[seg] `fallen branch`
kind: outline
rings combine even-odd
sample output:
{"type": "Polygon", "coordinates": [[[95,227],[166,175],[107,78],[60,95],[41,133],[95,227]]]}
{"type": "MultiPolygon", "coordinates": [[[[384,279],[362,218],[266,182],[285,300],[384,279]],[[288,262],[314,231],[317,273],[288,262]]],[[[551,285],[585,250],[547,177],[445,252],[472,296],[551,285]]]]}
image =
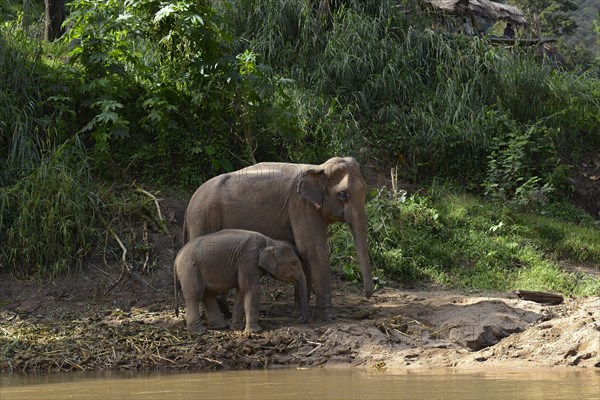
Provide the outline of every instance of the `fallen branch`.
{"type": "Polygon", "coordinates": [[[108,227],[109,232],[111,233],[121,248],[122,252],[122,260],[123,268],[130,272],[130,269],[127,263],[126,258],[127,254],[127,250],[126,248],[121,240],[112,229],[112,228],[108,227]]]}
{"type": "Polygon", "coordinates": [[[556,305],[561,304],[564,300],[563,296],[559,294],[550,293],[546,292],[526,291],[522,290],[516,290],[514,293],[520,298],[524,300],[533,301],[538,303],[552,305],[556,305]]]}
{"type": "Polygon", "coordinates": [[[414,337],[406,333],[394,328],[393,330],[399,334],[409,338],[413,340],[417,340],[414,337]]]}
{"type": "Polygon", "coordinates": [[[446,327],[440,329],[434,332],[430,333],[430,336],[433,337],[437,338],[438,334],[442,333],[442,332],[446,331],[459,327],[459,325],[457,324],[455,325],[450,325],[446,327]]]}
{"type": "Polygon", "coordinates": [[[107,230],[111,233],[121,248],[122,250],[122,265],[123,267],[121,275],[118,280],[103,293],[106,294],[112,290],[124,277],[125,273],[129,273],[132,271],[127,263],[127,250],[123,243],[110,226],[107,226],[107,230]]]}
{"type": "Polygon", "coordinates": [[[139,279],[145,284],[152,289],[158,293],[163,295],[167,295],[165,293],[158,289],[153,286],[140,275],[138,273],[134,273],[134,277],[135,276],[139,279]]]}
{"type": "Polygon", "coordinates": [[[104,291],[104,294],[107,294],[115,287],[120,283],[125,275],[126,270],[124,268],[118,280],[114,283],[108,288],[104,291]]]}
{"type": "Polygon", "coordinates": [[[308,343],[316,345],[316,347],[315,347],[307,353],[303,355],[305,356],[305,357],[310,355],[318,349],[324,345],[321,343],[312,342],[308,342],[308,343]]]}
{"type": "Polygon", "coordinates": [[[222,362],[217,360],[213,359],[203,356],[197,355],[197,357],[208,362],[220,365],[222,366],[223,364],[222,362]]]}
{"type": "Polygon", "coordinates": [[[157,212],[159,220],[162,224],[163,229],[167,232],[166,224],[161,212],[160,207],[159,201],[156,196],[155,196],[151,193],[141,188],[136,188],[136,191],[146,195],[152,199],[153,200],[156,207],[157,212]]]}
{"type": "Polygon", "coordinates": [[[150,248],[148,244],[148,234],[147,223],[148,222],[144,221],[143,226],[143,239],[146,250],[144,263],[142,269],[142,273],[146,273],[146,268],[147,268],[150,256],[150,248]]]}

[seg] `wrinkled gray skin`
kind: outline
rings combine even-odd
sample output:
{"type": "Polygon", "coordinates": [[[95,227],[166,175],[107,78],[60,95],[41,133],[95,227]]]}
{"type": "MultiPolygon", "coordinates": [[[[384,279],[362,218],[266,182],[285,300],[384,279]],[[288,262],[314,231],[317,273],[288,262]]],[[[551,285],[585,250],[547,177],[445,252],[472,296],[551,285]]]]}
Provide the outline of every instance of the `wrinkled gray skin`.
{"type": "MultiPolygon", "coordinates": [[[[299,322],[307,322],[309,316],[306,281],[300,261],[291,245],[285,242],[273,240],[259,233],[243,230],[227,229],[222,231],[193,239],[182,248],[175,259],[174,268],[174,277],[179,280],[186,305],[186,324],[189,331],[205,331],[201,321],[200,305],[203,301],[210,327],[217,329],[227,328],[227,324],[217,304],[217,295],[234,288],[238,289],[233,312],[231,328],[241,329],[244,312],[246,317],[245,332],[254,333],[263,331],[257,322],[261,293],[259,280],[267,272],[280,281],[295,283],[300,293],[305,293],[300,299],[302,314],[299,322]]],[[[177,304],[177,286],[175,281],[175,295],[177,304]]],[[[176,314],[179,308],[176,304],[176,314]]]]}
{"type": "MultiPolygon", "coordinates": [[[[293,243],[301,260],[308,284],[309,296],[312,284],[316,297],[316,317],[326,319],[334,317],[331,307],[331,288],[329,260],[327,241],[327,226],[332,223],[341,222],[350,225],[363,278],[365,294],[368,299],[373,293],[372,275],[368,257],[367,232],[365,206],[366,184],[361,174],[359,165],[355,159],[335,157],[320,165],[277,163],[260,163],[244,169],[212,178],[199,187],[190,200],[186,213],[183,236],[184,243],[190,239],[226,228],[246,229],[262,233],[272,238],[293,243]]],[[[298,307],[298,293],[296,293],[296,302],[298,307]]]]}

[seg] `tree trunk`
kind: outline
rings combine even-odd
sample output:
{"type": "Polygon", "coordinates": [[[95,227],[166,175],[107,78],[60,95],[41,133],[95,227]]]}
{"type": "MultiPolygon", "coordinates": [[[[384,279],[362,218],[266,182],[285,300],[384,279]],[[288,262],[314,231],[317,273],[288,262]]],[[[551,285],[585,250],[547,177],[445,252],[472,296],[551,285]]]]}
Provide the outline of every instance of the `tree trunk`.
{"type": "Polygon", "coordinates": [[[65,13],[64,0],[45,0],[45,41],[51,42],[61,37],[64,32],[62,25],[65,17],[65,13]]]}

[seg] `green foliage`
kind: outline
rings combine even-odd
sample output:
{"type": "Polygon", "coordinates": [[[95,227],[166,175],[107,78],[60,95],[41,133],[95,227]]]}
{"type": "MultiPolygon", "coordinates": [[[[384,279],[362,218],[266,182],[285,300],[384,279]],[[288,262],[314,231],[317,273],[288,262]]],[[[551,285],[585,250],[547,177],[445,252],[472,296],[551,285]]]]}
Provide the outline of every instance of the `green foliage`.
{"type": "Polygon", "coordinates": [[[297,122],[296,116],[290,112],[290,99],[286,90],[291,81],[274,76],[271,68],[257,62],[257,55],[247,50],[236,57],[236,72],[223,91],[231,94],[228,103],[232,114],[237,116],[232,132],[239,141],[245,145],[246,161],[254,165],[257,161],[256,152],[262,158],[272,159],[278,156],[271,151],[278,140],[282,144],[298,140],[301,132],[296,128],[297,122]]]}
{"type": "MultiPolygon", "coordinates": [[[[329,30],[322,25],[317,12],[300,0],[280,0],[276,6],[266,1],[230,2],[223,12],[235,42],[261,54],[274,69],[290,75],[300,86],[291,93],[293,105],[308,146],[295,150],[289,158],[311,160],[318,157],[313,145],[366,159],[373,158],[383,165],[400,165],[401,178],[420,181],[436,176],[458,179],[475,191],[485,182],[498,181],[499,175],[487,176],[494,169],[487,166],[492,153],[498,151],[498,136],[508,138],[509,133],[536,131],[549,133],[529,135],[530,148],[550,145],[551,160],[561,164],[578,155],[590,146],[600,146],[600,135],[597,109],[600,103],[597,79],[581,79],[580,75],[558,72],[549,64],[541,64],[532,52],[511,52],[489,46],[485,41],[433,31],[419,17],[408,19],[401,9],[391,2],[345,2],[343,7],[335,8],[332,15],[333,23],[329,30]],[[346,129],[345,141],[339,145],[332,141],[341,129],[346,129]],[[340,113],[345,114],[346,126],[336,123],[340,113]]],[[[569,168],[561,165],[542,175],[527,176],[523,184],[536,176],[540,179],[531,181],[519,193],[558,184],[550,181],[564,174],[569,168]]],[[[529,170],[542,171],[548,164],[546,159],[523,160],[529,170]]],[[[509,187],[522,176],[504,176],[509,187]]],[[[413,3],[404,5],[420,15],[413,3]]]]}
{"type": "MultiPolygon", "coordinates": [[[[590,244],[596,231],[569,209],[552,206],[564,202],[570,193],[571,165],[586,153],[600,148],[600,80],[597,71],[583,66],[568,73],[529,52],[492,47],[487,41],[431,28],[430,18],[415,1],[358,1],[332,2],[331,15],[319,13],[316,3],[299,0],[206,1],[182,0],[166,3],[155,0],[77,0],[69,5],[68,32],[63,41],[42,46],[23,30],[25,14],[3,8],[2,15],[10,15],[0,28],[0,169],[2,241],[12,239],[11,253],[2,252],[2,269],[14,271],[17,260],[32,260],[22,275],[64,270],[95,250],[92,240],[120,233],[112,221],[124,215],[118,199],[104,191],[102,182],[129,182],[133,179],[192,190],[208,177],[262,160],[318,163],[334,155],[351,155],[378,170],[399,166],[401,179],[420,183],[449,179],[472,193],[481,194],[589,228],[574,237],[548,222],[517,223],[504,209],[489,215],[472,199],[451,200],[452,208],[424,195],[405,198],[385,192],[371,193],[369,203],[371,252],[379,284],[390,278],[413,284],[426,280],[448,286],[511,287],[517,278],[529,282],[529,271],[552,271],[556,262],[541,263],[547,254],[595,263],[597,249],[590,244]],[[50,236],[48,259],[35,258],[42,233],[44,213],[58,215],[51,202],[27,197],[35,184],[67,214],[60,236],[50,236]],[[29,208],[38,210],[36,219],[27,219],[29,208]],[[59,202],[50,194],[65,193],[59,202]]],[[[344,227],[333,227],[332,257],[349,276],[357,277],[351,236],[344,227]]]]}
{"type": "MultiPolygon", "coordinates": [[[[408,286],[431,284],[455,288],[481,288],[497,290],[525,289],[536,290],[555,290],[568,294],[597,294],[600,281],[583,273],[572,273],[561,268],[558,261],[585,262],[600,265],[600,231],[595,224],[583,226],[529,213],[514,212],[506,205],[501,206],[483,202],[467,195],[444,192],[431,196],[395,194],[383,189],[370,194],[367,204],[370,253],[372,264],[383,280],[394,280],[408,286]]],[[[331,262],[352,280],[358,276],[358,268],[354,259],[351,234],[345,229],[335,226],[331,228],[331,262]]]]}
{"type": "MultiPolygon", "coordinates": [[[[532,204],[548,202],[557,189],[552,182],[551,175],[557,176],[559,161],[551,139],[553,131],[549,129],[533,126],[524,132],[510,131],[505,135],[499,134],[495,139],[488,157],[488,171],[485,182],[485,194],[495,199],[503,201],[512,200],[516,205],[525,206],[532,204]]],[[[565,186],[563,177],[563,182],[555,179],[557,185],[565,186]]]]}
{"type": "Polygon", "coordinates": [[[211,19],[210,10],[204,3],[181,2],[161,8],[160,2],[146,1],[139,2],[82,0],[73,2],[67,23],[71,28],[65,40],[72,44],[70,51],[71,72],[80,76],[77,96],[81,98],[83,123],[81,133],[89,132],[97,151],[96,158],[105,163],[107,157],[116,157],[116,161],[135,168],[139,163],[154,158],[162,168],[160,172],[166,178],[171,177],[167,170],[171,167],[170,159],[190,160],[192,155],[186,153],[191,138],[186,125],[192,122],[183,114],[182,102],[192,103],[187,81],[207,86],[194,79],[202,78],[200,58],[208,53],[212,56],[206,62],[215,63],[214,49],[217,45],[213,39],[205,42],[201,33],[208,29],[216,29],[213,23],[203,30],[204,21],[211,19]],[[194,76],[188,76],[177,68],[196,66],[194,76]],[[180,58],[172,57],[177,51],[180,58]]]}
{"type": "MultiPolygon", "coordinates": [[[[572,0],[515,0],[515,3],[521,7],[526,13],[529,20],[534,22],[536,17],[539,18],[540,27],[543,35],[548,36],[560,36],[574,34],[577,24],[570,14],[578,8],[577,2],[572,0]]],[[[530,29],[536,29],[535,24],[531,24],[530,29]]]]}
{"type": "Polygon", "coordinates": [[[102,165],[110,160],[147,179],[157,179],[193,188],[206,176],[229,170],[263,158],[273,158],[285,143],[299,138],[294,116],[288,110],[287,81],[274,75],[270,69],[258,62],[256,54],[247,51],[234,58],[227,52],[228,36],[219,26],[219,20],[207,2],[183,0],[166,4],[151,0],[139,1],[111,1],[82,0],[72,3],[72,11],[67,23],[72,27],[66,40],[73,44],[70,51],[70,61],[76,71],[83,72],[78,96],[83,99],[83,115],[88,117],[80,131],[90,134],[97,151],[95,157],[102,165]],[[144,168],[150,162],[156,167],[153,171],[144,172],[144,168]]]}
{"type": "Polygon", "coordinates": [[[573,36],[568,39],[568,44],[572,46],[582,46],[589,52],[597,56],[600,55],[600,41],[597,41],[597,34],[594,28],[599,12],[596,0],[576,0],[578,4],[577,9],[570,12],[570,14],[577,24],[577,28],[573,36]]]}

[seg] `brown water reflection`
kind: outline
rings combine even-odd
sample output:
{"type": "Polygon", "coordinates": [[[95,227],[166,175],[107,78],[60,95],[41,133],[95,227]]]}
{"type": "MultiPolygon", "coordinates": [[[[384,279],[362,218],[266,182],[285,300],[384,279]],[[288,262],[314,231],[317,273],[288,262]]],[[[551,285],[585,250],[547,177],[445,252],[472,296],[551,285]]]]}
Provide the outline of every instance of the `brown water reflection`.
{"type": "Polygon", "coordinates": [[[501,399],[583,399],[600,400],[600,371],[567,371],[563,370],[462,372],[442,371],[395,371],[377,372],[361,369],[316,369],[294,369],[192,373],[91,373],[4,375],[0,377],[0,400],[73,399],[142,399],[146,400],[229,399],[243,400],[248,399],[274,400],[315,399],[482,399],[492,400],[501,399]]]}

